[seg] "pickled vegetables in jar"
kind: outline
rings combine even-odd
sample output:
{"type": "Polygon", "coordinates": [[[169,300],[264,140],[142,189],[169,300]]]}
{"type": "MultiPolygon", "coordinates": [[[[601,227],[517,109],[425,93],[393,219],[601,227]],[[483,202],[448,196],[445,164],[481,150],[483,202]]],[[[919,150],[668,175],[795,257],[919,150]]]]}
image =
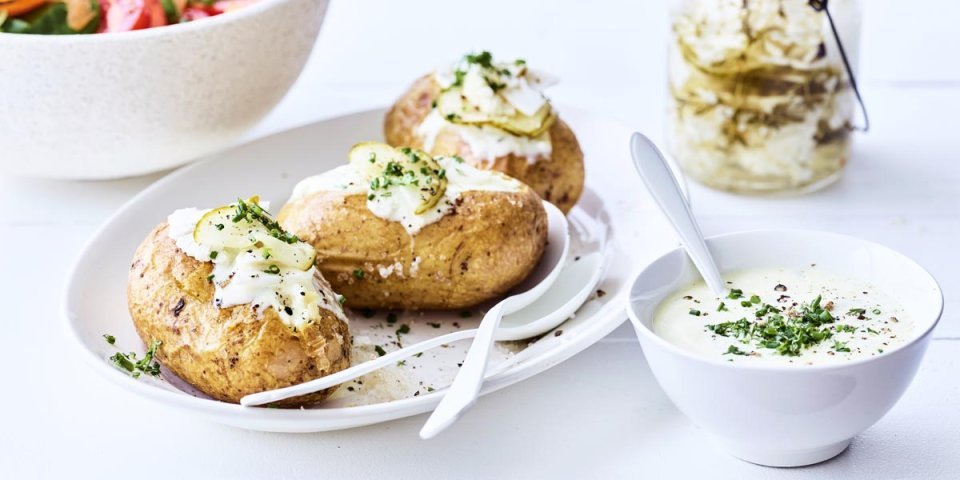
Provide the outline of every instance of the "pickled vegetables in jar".
{"type": "Polygon", "coordinates": [[[818,188],[837,179],[849,158],[856,100],[851,80],[857,57],[860,13],[858,0],[833,0],[829,6],[837,33],[836,38],[825,13],[806,0],[680,0],[673,4],[668,77],[669,89],[667,137],[671,153],[689,176],[710,187],[741,193],[805,192],[818,188]],[[842,41],[843,55],[837,42],[842,41]]]}

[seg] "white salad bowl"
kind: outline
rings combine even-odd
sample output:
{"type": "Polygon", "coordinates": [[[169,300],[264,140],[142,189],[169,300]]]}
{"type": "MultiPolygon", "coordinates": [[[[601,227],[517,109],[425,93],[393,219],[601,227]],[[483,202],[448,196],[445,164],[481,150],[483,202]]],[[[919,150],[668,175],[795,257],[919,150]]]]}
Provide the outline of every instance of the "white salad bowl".
{"type": "Polygon", "coordinates": [[[137,175],[170,168],[229,145],[267,114],[278,103],[299,75],[312,50],[329,0],[261,0],[244,8],[192,22],[129,32],[80,35],[40,35],[0,33],[0,133],[0,172],[39,177],[74,179],[103,179],[137,175]]]}
{"type": "Polygon", "coordinates": [[[683,350],[656,335],[650,326],[658,305],[670,294],[701,278],[681,248],[668,252],[647,266],[636,276],[631,287],[628,314],[636,330],[647,362],[658,382],[675,405],[695,423],[714,435],[722,446],[733,455],[750,462],[770,466],[802,466],[836,457],[848,446],[852,438],[874,424],[890,410],[911,383],[931,338],[931,333],[941,315],[943,300],[941,290],[932,276],[912,260],[888,248],[861,239],[832,233],[787,230],[738,233],[708,238],[707,243],[722,272],[763,267],[805,268],[815,264],[817,269],[864,280],[897,299],[915,324],[908,342],[877,355],[838,364],[812,365],[774,365],[727,361],[727,357],[714,359],[683,350]]]}

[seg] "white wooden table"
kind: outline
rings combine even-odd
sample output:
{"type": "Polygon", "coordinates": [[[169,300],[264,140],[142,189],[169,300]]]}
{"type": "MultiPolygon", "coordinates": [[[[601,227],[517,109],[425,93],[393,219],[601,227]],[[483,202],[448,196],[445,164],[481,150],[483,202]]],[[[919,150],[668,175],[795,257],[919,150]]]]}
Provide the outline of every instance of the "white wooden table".
{"type": "MultiPolygon", "coordinates": [[[[0,177],[0,290],[6,313],[0,332],[0,478],[556,478],[959,478],[960,469],[960,322],[954,313],[960,299],[958,240],[960,229],[960,156],[955,114],[960,111],[960,64],[957,60],[955,19],[960,18],[960,4],[943,0],[869,0],[864,28],[861,77],[875,130],[857,140],[853,161],[841,183],[814,195],[788,199],[740,198],[692,186],[693,202],[708,234],[779,225],[848,232],[886,244],[913,257],[934,272],[946,294],[946,313],[913,386],[887,417],[855,440],[847,452],[830,462],[802,469],[767,469],[735,460],[719,450],[674,408],[653,380],[631,330],[623,327],[580,355],[528,381],[484,398],[469,415],[437,441],[421,442],[416,435],[423,416],[361,429],[325,434],[289,435],[249,432],[193,420],[114,388],[79,363],[65,341],[58,305],[65,272],[90,234],[110,213],[160,175],[114,182],[66,183],[0,177]],[[31,393],[21,399],[11,395],[23,389],[31,393]]],[[[310,64],[290,94],[250,137],[339,114],[387,104],[421,73],[470,49],[490,49],[502,56],[522,56],[564,79],[552,93],[557,102],[595,109],[659,138],[664,108],[666,8],[662,1],[582,2],[524,2],[505,0],[466,3],[335,0],[310,64]]]]}

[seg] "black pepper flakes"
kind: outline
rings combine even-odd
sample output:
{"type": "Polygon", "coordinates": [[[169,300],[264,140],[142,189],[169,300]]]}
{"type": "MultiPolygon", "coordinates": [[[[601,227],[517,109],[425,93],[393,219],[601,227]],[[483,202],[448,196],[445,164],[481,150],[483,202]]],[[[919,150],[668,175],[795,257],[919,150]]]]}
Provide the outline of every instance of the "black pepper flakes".
{"type": "Polygon", "coordinates": [[[178,317],[180,313],[181,313],[185,306],[185,300],[182,296],[172,310],[173,316],[178,317]]]}

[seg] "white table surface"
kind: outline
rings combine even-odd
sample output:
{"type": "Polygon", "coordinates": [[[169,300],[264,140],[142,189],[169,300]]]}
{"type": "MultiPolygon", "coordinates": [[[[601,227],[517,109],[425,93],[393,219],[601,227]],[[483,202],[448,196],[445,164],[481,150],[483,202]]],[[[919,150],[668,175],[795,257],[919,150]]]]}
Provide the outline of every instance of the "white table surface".
{"type": "MultiPolygon", "coordinates": [[[[88,237],[111,212],[161,175],[111,182],[66,183],[0,177],[0,270],[0,285],[7,314],[0,332],[0,478],[588,478],[959,478],[960,467],[960,322],[954,313],[960,299],[957,240],[960,233],[960,159],[955,114],[960,111],[960,64],[955,53],[957,2],[869,0],[865,17],[860,75],[875,129],[857,140],[852,161],[841,183],[803,198],[774,199],[741,198],[692,186],[693,202],[708,234],[772,226],[788,226],[843,231],[884,243],[917,259],[939,279],[947,297],[945,315],[913,386],[886,417],[855,440],[847,452],[827,463],[800,469],[770,469],[747,464],[726,455],[673,407],[654,381],[630,329],[622,327],[580,355],[532,379],[484,398],[461,422],[435,442],[416,438],[423,416],[350,431],[294,435],[249,432],[199,421],[130,395],[106,383],[74,358],[63,334],[58,303],[65,272],[88,237]],[[22,390],[31,393],[19,399],[11,394],[22,390]]],[[[335,115],[387,104],[422,72],[467,50],[487,48],[503,56],[521,56],[564,79],[551,93],[557,102],[594,109],[660,138],[664,107],[666,8],[661,0],[519,2],[515,0],[475,2],[334,0],[310,64],[286,100],[249,136],[253,137],[335,115]]]]}

